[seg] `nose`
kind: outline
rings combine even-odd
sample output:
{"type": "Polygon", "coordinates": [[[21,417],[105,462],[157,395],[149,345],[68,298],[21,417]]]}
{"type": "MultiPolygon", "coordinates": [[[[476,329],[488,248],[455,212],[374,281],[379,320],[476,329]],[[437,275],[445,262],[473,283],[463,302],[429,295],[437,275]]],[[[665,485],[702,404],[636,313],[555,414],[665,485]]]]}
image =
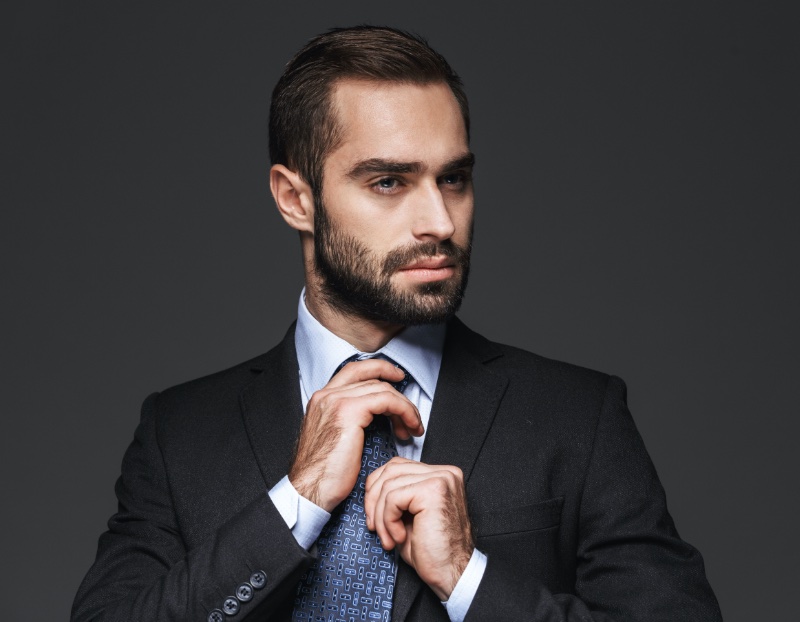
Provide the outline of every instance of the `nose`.
{"type": "Polygon", "coordinates": [[[455,226],[452,220],[443,196],[438,184],[434,183],[422,185],[419,189],[419,193],[414,202],[416,209],[413,230],[413,236],[422,241],[442,241],[451,238],[455,231],[455,226]]]}

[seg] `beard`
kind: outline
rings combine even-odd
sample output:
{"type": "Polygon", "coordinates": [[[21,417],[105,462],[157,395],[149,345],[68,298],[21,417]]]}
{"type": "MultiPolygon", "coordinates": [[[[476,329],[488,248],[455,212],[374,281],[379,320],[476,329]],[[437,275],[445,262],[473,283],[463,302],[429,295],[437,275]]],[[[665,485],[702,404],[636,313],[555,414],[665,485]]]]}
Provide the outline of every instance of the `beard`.
{"type": "Polygon", "coordinates": [[[451,318],[460,307],[467,284],[470,262],[472,230],[465,248],[450,241],[414,243],[394,249],[381,256],[373,252],[357,239],[338,228],[329,220],[321,200],[318,200],[315,212],[315,271],[320,280],[322,294],[327,304],[341,313],[375,321],[381,321],[404,326],[441,323],[451,318]],[[404,266],[434,256],[445,256],[453,260],[455,271],[453,277],[439,281],[417,284],[407,291],[401,290],[391,283],[391,276],[404,266]]]}

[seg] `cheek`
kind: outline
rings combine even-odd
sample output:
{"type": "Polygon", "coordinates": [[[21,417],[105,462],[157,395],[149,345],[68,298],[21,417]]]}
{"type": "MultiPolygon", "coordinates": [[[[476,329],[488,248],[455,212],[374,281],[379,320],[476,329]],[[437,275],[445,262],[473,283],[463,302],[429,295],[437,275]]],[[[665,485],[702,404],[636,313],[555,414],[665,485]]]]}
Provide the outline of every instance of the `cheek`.
{"type": "Polygon", "coordinates": [[[351,214],[348,219],[352,227],[351,231],[376,249],[389,249],[410,232],[412,227],[411,212],[400,202],[394,204],[388,200],[371,200],[367,197],[360,195],[349,204],[351,214]]]}
{"type": "Polygon", "coordinates": [[[399,244],[403,239],[402,232],[408,225],[402,217],[402,210],[391,210],[366,199],[359,193],[341,192],[325,199],[326,212],[332,226],[343,234],[356,240],[373,253],[381,256],[399,244]]]}
{"type": "Polygon", "coordinates": [[[333,191],[326,189],[324,200],[326,214],[332,225],[339,230],[350,235],[360,238],[368,234],[372,224],[376,219],[376,213],[369,203],[358,193],[350,191],[345,187],[333,191]]]}

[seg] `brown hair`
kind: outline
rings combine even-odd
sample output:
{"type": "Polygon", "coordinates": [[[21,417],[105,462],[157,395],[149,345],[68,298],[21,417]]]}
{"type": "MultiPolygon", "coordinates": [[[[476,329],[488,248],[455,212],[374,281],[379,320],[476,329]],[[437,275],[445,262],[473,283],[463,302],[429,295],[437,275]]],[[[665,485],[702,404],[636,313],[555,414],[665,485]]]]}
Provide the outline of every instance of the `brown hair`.
{"type": "Polygon", "coordinates": [[[310,40],[288,63],[272,94],[269,124],[269,150],[272,163],[284,165],[296,171],[311,187],[316,197],[321,197],[323,163],[327,156],[338,144],[340,131],[331,107],[331,91],[336,80],[350,78],[418,84],[445,83],[450,87],[460,107],[467,132],[469,136],[469,108],[462,81],[443,57],[429,46],[421,37],[391,27],[357,26],[350,28],[335,28],[310,40]]]}

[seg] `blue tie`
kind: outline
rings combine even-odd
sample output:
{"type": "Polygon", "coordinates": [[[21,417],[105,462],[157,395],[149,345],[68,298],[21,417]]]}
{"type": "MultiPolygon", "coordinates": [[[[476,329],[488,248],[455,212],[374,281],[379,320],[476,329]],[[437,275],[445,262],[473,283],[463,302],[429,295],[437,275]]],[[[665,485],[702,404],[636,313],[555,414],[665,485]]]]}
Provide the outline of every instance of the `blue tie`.
{"type": "MultiPolygon", "coordinates": [[[[394,551],[384,551],[377,535],[367,529],[364,507],[365,482],[368,475],[397,454],[387,417],[378,415],[365,430],[365,441],[360,470],[355,487],[344,501],[335,509],[317,541],[319,559],[309,567],[298,586],[292,620],[308,622],[390,622],[396,567],[394,551]]],[[[395,362],[390,360],[406,374],[399,383],[390,383],[401,393],[411,380],[409,373],[395,362]]],[[[343,362],[337,369],[334,375],[350,362],[361,359],[363,355],[356,354],[343,362]]]]}

